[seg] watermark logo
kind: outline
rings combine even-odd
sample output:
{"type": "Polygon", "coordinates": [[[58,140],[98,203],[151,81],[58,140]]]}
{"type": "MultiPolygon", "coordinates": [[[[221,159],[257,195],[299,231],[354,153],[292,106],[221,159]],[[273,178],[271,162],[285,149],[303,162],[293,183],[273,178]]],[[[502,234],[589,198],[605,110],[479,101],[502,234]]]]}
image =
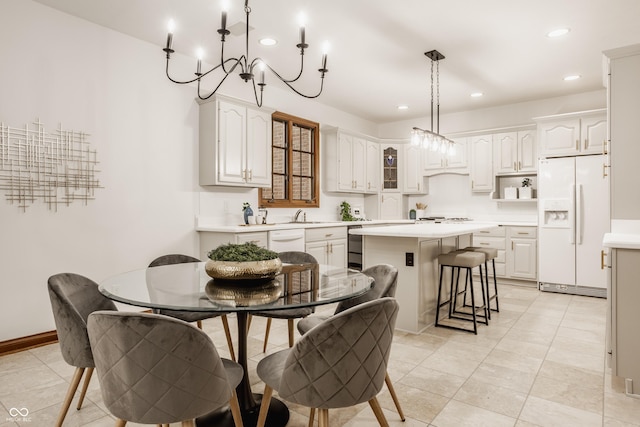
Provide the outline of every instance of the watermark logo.
{"type": "Polygon", "coordinates": [[[27,407],[19,408],[13,407],[9,409],[9,413],[10,417],[6,417],[6,422],[31,422],[31,417],[29,417],[29,411],[27,407]]]}

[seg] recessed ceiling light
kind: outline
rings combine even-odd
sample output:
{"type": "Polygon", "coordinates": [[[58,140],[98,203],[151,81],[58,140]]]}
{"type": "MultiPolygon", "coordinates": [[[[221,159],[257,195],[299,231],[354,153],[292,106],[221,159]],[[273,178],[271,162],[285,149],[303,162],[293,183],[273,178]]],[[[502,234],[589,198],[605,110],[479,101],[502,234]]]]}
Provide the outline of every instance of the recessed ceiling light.
{"type": "Polygon", "coordinates": [[[408,105],[398,105],[397,108],[399,110],[407,110],[409,108],[408,105]]]}
{"type": "Polygon", "coordinates": [[[474,98],[478,98],[483,96],[484,94],[481,92],[473,92],[475,93],[471,93],[470,96],[474,98]]]}
{"type": "Polygon", "coordinates": [[[576,80],[582,77],[579,75],[567,75],[569,76],[565,76],[564,79],[566,81],[571,81],[576,80]]]}
{"type": "Polygon", "coordinates": [[[259,40],[259,43],[264,46],[272,46],[277,44],[277,42],[275,39],[269,38],[264,38],[259,40]]]}
{"type": "Polygon", "coordinates": [[[565,35],[570,32],[570,29],[568,28],[560,28],[555,30],[554,30],[547,33],[547,37],[553,38],[555,37],[559,37],[565,35]]]}

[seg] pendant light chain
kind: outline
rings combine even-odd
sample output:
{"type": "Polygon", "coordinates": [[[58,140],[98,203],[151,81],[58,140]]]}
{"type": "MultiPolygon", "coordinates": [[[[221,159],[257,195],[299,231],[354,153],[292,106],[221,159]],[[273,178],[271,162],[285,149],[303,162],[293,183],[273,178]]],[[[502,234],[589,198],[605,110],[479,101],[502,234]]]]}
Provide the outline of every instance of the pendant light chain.
{"type": "Polygon", "coordinates": [[[433,133],[434,128],[433,124],[434,120],[433,115],[434,117],[434,63],[435,62],[431,61],[431,76],[430,74],[431,80],[431,98],[430,96],[431,102],[431,126],[430,128],[433,133]]]}
{"type": "MultiPolygon", "coordinates": [[[[437,102],[437,116],[436,133],[440,133],[439,125],[440,111],[439,112],[440,104],[440,95],[439,74],[439,60],[436,60],[436,74],[437,102]]],[[[432,67],[433,65],[433,60],[432,62],[432,67]]]]}

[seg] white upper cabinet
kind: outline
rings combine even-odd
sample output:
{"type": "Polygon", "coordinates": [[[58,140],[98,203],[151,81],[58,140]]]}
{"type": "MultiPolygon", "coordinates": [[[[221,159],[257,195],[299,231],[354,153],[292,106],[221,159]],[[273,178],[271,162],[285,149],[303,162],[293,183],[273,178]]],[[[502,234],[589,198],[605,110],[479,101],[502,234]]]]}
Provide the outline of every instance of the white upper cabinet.
{"type": "Polygon", "coordinates": [[[380,161],[381,163],[380,145],[372,141],[367,141],[366,146],[366,192],[377,193],[380,189],[380,168],[381,170],[380,161]]]}
{"type": "Polygon", "coordinates": [[[408,144],[403,145],[403,156],[400,165],[404,171],[403,178],[403,192],[411,194],[423,194],[427,192],[425,187],[423,174],[422,171],[422,162],[421,153],[423,149],[419,146],[408,144]]]}
{"type": "Polygon", "coordinates": [[[540,157],[568,156],[575,155],[596,154],[604,152],[604,147],[607,135],[606,110],[595,110],[587,112],[566,114],[537,118],[540,149],[540,157]]]}
{"type": "Polygon", "coordinates": [[[470,174],[471,182],[471,188],[473,192],[490,192],[494,190],[493,157],[493,152],[492,135],[482,135],[469,138],[471,156],[470,174]]]}
{"type": "Polygon", "coordinates": [[[526,172],[536,172],[537,166],[537,155],[536,134],[535,130],[524,130],[494,134],[493,136],[494,164],[494,171],[496,175],[526,172]]]}
{"type": "Polygon", "coordinates": [[[452,139],[454,142],[454,150],[447,153],[443,153],[438,150],[434,151],[427,149],[423,149],[422,164],[423,170],[425,175],[433,175],[441,173],[447,173],[468,174],[469,172],[467,157],[467,152],[468,146],[466,137],[452,139]]]}
{"type": "Polygon", "coordinates": [[[252,107],[248,104],[218,96],[202,102],[199,107],[199,120],[200,124],[199,143],[200,185],[240,186],[247,187],[269,187],[271,183],[271,111],[252,107]]]}
{"type": "Polygon", "coordinates": [[[322,159],[325,171],[324,176],[325,187],[327,191],[358,193],[376,193],[380,187],[380,149],[378,144],[363,137],[353,135],[337,129],[333,128],[323,131],[324,143],[324,155],[322,159]]]}

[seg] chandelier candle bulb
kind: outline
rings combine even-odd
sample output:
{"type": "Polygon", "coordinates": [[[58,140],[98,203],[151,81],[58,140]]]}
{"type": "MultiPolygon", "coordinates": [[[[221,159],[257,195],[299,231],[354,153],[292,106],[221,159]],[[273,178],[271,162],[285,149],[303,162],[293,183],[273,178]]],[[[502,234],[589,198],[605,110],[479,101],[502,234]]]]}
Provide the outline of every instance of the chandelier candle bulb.
{"type": "Polygon", "coordinates": [[[168,30],[167,41],[165,51],[168,53],[172,51],[172,43],[173,33],[175,29],[175,22],[171,18],[168,22],[168,30]]]}

